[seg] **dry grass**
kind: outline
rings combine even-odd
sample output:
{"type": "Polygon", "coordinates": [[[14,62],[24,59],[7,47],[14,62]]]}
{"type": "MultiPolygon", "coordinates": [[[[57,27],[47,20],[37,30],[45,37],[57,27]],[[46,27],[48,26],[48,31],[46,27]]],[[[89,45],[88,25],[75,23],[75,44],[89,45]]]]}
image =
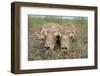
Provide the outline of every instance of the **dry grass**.
{"type": "Polygon", "coordinates": [[[36,16],[29,15],[28,24],[29,28],[28,33],[28,60],[46,60],[61,59],[70,59],[83,58],[87,58],[88,53],[87,46],[88,48],[87,33],[87,18],[80,17],[76,17],[71,19],[64,18],[63,20],[63,17],[56,17],[52,16],[54,17],[49,16],[51,17],[44,16],[46,17],[36,16]],[[68,22],[72,22],[78,30],[77,29],[78,33],[77,31],[77,37],[76,41],[70,43],[70,50],[64,50],[57,48],[56,48],[53,50],[47,50],[43,48],[44,44],[45,43],[41,43],[40,45],[40,40],[38,39],[36,39],[35,31],[36,32],[37,30],[38,32],[41,26],[42,25],[46,23],[48,23],[49,22],[53,22],[61,24],[61,23],[68,22]]]}

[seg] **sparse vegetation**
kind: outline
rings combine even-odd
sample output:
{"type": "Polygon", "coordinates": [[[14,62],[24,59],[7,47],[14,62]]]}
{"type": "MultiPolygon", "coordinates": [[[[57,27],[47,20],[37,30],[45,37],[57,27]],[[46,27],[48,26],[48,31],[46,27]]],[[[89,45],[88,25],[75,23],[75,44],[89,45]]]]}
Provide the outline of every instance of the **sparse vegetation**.
{"type": "Polygon", "coordinates": [[[87,58],[88,52],[88,22],[87,24],[88,20],[86,17],[69,17],[53,16],[41,16],[29,15],[28,18],[28,60],[47,60],[51,59],[49,60],[56,59],[70,59],[83,58],[87,58]],[[52,22],[60,24],[68,22],[72,22],[75,26],[77,29],[77,38],[75,42],[73,43],[71,43],[70,48],[72,49],[68,50],[62,50],[58,48],[56,48],[53,50],[47,50],[43,48],[44,44],[42,42],[40,45],[40,41],[37,39],[36,38],[35,34],[33,33],[38,32],[40,31],[40,27],[45,24],[50,22],[51,22],[52,22]]]}

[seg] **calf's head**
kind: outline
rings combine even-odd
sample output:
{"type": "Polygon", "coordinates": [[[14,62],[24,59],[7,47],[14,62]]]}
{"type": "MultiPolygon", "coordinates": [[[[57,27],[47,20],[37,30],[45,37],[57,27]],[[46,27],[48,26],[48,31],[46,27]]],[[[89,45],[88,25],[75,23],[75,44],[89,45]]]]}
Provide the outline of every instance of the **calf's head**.
{"type": "Polygon", "coordinates": [[[58,24],[52,23],[50,23],[46,25],[42,28],[41,33],[41,37],[44,41],[45,39],[45,45],[44,46],[46,49],[51,48],[49,49],[54,49],[54,48],[56,44],[57,39],[61,37],[61,29],[62,29],[60,25],[58,24]]]}
{"type": "Polygon", "coordinates": [[[64,49],[69,49],[70,47],[70,43],[75,40],[76,36],[76,30],[75,26],[71,23],[67,23],[62,25],[63,28],[61,40],[61,48],[64,49]]]}

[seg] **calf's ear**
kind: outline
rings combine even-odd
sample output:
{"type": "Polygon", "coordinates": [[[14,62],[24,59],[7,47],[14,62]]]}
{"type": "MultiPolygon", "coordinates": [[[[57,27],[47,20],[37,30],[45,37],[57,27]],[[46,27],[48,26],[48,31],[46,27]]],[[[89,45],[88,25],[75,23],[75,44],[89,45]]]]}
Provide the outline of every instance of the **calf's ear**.
{"type": "Polygon", "coordinates": [[[72,41],[76,41],[77,39],[76,33],[70,33],[69,36],[72,41]]]}
{"type": "Polygon", "coordinates": [[[44,40],[46,35],[46,31],[47,32],[45,28],[43,28],[40,33],[40,36],[41,40],[44,40]]]}

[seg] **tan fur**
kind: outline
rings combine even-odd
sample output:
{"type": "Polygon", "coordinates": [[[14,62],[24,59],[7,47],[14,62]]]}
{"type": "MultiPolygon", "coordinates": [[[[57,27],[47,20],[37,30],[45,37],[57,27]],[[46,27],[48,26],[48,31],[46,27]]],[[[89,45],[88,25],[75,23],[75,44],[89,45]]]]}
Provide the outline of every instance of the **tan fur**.
{"type": "Polygon", "coordinates": [[[50,47],[48,48],[54,49],[54,47],[56,43],[56,37],[57,35],[61,36],[62,27],[58,24],[54,23],[49,23],[47,24],[46,24],[42,27],[41,32],[41,39],[44,39],[45,41],[45,47],[50,47]]]}
{"type": "Polygon", "coordinates": [[[50,23],[43,25],[41,28],[40,32],[40,36],[39,36],[41,40],[40,41],[40,42],[44,41],[45,45],[43,46],[46,48],[50,47],[48,48],[54,49],[55,45],[56,45],[57,37],[58,35],[60,37],[60,41],[61,45],[60,47],[64,49],[66,48],[69,49],[70,43],[70,39],[73,39],[71,40],[75,39],[76,35],[76,30],[75,26],[71,23],[64,23],[61,25],[54,23],[50,23]]]}
{"type": "Polygon", "coordinates": [[[70,43],[70,39],[75,39],[76,31],[76,30],[75,26],[71,23],[65,23],[63,24],[62,25],[63,29],[62,33],[61,42],[61,48],[65,48],[65,46],[68,50],[69,49],[70,43]]]}

